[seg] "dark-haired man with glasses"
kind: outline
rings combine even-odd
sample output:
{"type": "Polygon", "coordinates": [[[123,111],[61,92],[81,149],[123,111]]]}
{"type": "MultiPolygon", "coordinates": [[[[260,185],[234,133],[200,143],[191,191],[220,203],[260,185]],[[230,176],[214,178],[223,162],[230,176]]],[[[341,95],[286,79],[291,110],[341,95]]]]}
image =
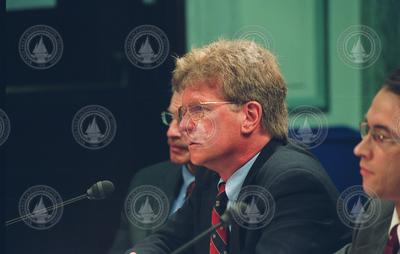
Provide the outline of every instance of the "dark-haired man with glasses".
{"type": "Polygon", "coordinates": [[[395,254],[399,253],[399,243],[400,229],[399,225],[400,203],[400,68],[384,83],[382,88],[375,97],[363,121],[360,126],[360,130],[362,138],[361,142],[355,147],[354,152],[360,159],[360,173],[362,177],[364,191],[373,197],[379,197],[376,201],[381,203],[382,208],[375,212],[379,213],[377,221],[371,226],[367,228],[362,225],[353,232],[353,237],[352,244],[345,246],[342,250],[336,253],[359,254],[395,254]]]}
{"type": "MultiPolygon", "coordinates": [[[[190,161],[190,156],[187,145],[184,142],[178,126],[177,117],[177,111],[181,104],[181,95],[175,92],[171,99],[170,104],[167,110],[161,113],[161,119],[163,124],[168,126],[167,134],[167,140],[169,147],[169,154],[170,160],[153,165],[139,170],[135,175],[130,184],[129,191],[142,185],[151,185],[156,187],[163,191],[168,197],[170,205],[170,215],[181,207],[186,199],[190,194],[194,187],[194,180],[195,166],[190,161]]],[[[118,231],[112,247],[108,253],[111,254],[123,253],[137,242],[153,232],[150,230],[143,230],[131,224],[125,214],[126,213],[122,213],[120,227],[118,231]]]]}

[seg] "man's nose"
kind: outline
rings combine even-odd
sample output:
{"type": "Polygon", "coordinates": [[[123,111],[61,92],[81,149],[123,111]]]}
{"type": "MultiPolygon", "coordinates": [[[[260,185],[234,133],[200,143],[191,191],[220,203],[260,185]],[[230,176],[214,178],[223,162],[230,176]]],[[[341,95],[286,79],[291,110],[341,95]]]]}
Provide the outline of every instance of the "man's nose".
{"type": "Polygon", "coordinates": [[[372,152],[370,146],[370,135],[366,135],[356,146],[353,151],[353,153],[357,156],[362,158],[369,159],[372,157],[372,152]]]}
{"type": "Polygon", "coordinates": [[[186,117],[187,113],[183,118],[181,122],[179,124],[179,129],[182,135],[183,134],[189,134],[193,132],[196,128],[196,122],[190,117],[186,117]]]}
{"type": "Polygon", "coordinates": [[[170,124],[168,128],[167,135],[167,137],[180,137],[181,135],[178,121],[174,119],[170,124]]]}

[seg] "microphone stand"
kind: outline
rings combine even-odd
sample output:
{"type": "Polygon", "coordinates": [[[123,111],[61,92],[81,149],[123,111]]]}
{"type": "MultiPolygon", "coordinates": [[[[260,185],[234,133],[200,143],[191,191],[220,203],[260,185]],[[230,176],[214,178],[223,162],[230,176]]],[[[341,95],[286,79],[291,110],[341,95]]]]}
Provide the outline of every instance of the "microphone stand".
{"type": "MultiPolygon", "coordinates": [[[[89,196],[86,194],[84,194],[77,197],[73,198],[61,203],[51,206],[52,207],[43,208],[35,212],[39,212],[39,213],[47,211],[51,211],[55,209],[63,207],[69,204],[74,203],[80,200],[87,198],[89,196]]],[[[5,225],[8,226],[23,220],[28,218],[32,216],[33,214],[31,213],[29,213],[17,218],[16,218],[6,221],[5,225]]]]}
{"type": "Polygon", "coordinates": [[[171,254],[176,254],[180,253],[190,247],[195,243],[204,237],[208,235],[214,230],[221,226],[225,227],[229,225],[231,220],[231,212],[229,209],[221,216],[220,221],[220,222],[216,224],[204,231],[188,242],[172,252],[171,254]]]}
{"type": "MultiPolygon", "coordinates": [[[[105,181],[100,181],[94,184],[87,190],[85,194],[70,199],[61,203],[58,203],[50,207],[45,207],[35,212],[43,213],[41,212],[51,211],[55,209],[60,208],[87,198],[87,199],[92,200],[98,200],[106,198],[106,197],[114,191],[114,187],[113,183],[107,180],[103,180],[105,181]]],[[[29,213],[22,216],[6,221],[5,225],[8,226],[33,216],[33,213],[29,213]]]]}

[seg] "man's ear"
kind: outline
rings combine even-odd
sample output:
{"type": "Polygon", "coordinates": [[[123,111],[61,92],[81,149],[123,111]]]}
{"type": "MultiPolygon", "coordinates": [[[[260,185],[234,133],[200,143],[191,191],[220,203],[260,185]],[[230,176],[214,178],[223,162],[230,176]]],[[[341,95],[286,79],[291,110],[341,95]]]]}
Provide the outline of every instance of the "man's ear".
{"type": "Polygon", "coordinates": [[[261,104],[255,101],[249,101],[244,104],[242,108],[242,112],[244,115],[244,119],[242,123],[241,130],[242,134],[249,134],[253,132],[254,130],[258,128],[261,122],[262,116],[262,112],[263,112],[261,104]]]}

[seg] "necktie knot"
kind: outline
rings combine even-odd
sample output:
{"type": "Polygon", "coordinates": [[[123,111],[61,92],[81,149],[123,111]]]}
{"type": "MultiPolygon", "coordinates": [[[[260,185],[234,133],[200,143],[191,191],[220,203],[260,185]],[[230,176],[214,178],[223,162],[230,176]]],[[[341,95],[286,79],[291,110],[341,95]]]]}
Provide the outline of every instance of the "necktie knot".
{"type": "Polygon", "coordinates": [[[218,184],[218,195],[219,195],[224,192],[225,192],[225,187],[226,183],[224,182],[222,182],[218,184]]]}

